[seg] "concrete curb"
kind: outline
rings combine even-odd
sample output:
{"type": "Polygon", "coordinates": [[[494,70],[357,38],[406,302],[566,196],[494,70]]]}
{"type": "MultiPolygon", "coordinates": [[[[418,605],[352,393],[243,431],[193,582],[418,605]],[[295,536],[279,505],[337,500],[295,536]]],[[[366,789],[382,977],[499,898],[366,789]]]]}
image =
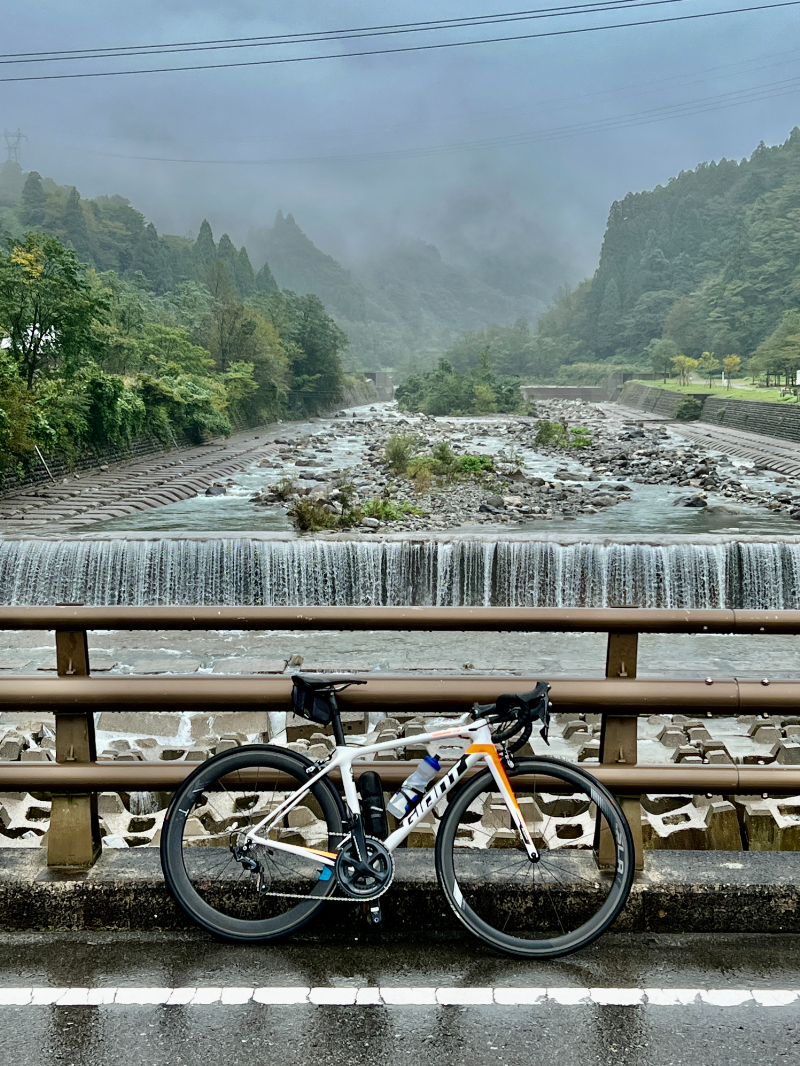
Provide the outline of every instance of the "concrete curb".
{"type": "MultiPolygon", "coordinates": [[[[615,930],[631,932],[721,932],[800,933],[800,854],[772,852],[656,852],[646,854],[644,874],[638,879],[615,930]]],[[[69,930],[101,930],[173,931],[194,928],[171,900],[161,873],[158,850],[145,848],[126,851],[105,851],[95,867],[83,874],[69,874],[47,870],[45,854],[38,850],[0,850],[0,931],[69,930]]],[[[450,932],[461,930],[436,883],[432,850],[402,850],[396,854],[397,871],[393,887],[383,899],[384,929],[391,933],[450,932]]],[[[326,907],[324,919],[308,927],[313,936],[343,932],[359,915],[359,905],[335,903],[326,907]]]]}

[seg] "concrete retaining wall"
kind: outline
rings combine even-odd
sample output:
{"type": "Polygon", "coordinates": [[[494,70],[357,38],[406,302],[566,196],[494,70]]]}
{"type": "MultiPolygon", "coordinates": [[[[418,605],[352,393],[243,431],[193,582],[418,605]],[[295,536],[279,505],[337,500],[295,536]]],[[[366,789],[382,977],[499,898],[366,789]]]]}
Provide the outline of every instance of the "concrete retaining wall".
{"type": "MultiPolygon", "coordinates": [[[[129,448],[114,448],[100,449],[86,453],[71,461],[57,455],[49,454],[45,456],[45,460],[54,478],[60,479],[70,472],[92,470],[96,470],[101,464],[121,462],[150,455],[162,455],[173,449],[155,438],[140,438],[132,443],[129,448]]],[[[34,457],[20,475],[11,471],[0,472],[0,496],[17,491],[24,487],[45,482],[50,480],[40,459],[34,457]]],[[[177,445],[190,448],[191,442],[178,438],[177,445]]]]}
{"type": "Polygon", "coordinates": [[[721,398],[701,394],[682,394],[648,385],[629,383],[623,387],[618,400],[623,405],[672,418],[687,395],[693,395],[703,400],[703,407],[699,421],[715,425],[783,439],[800,443],[800,404],[721,398]]]}
{"type": "Polygon", "coordinates": [[[779,438],[800,443],[800,404],[728,399],[707,397],[704,404],[700,421],[721,426],[779,438]]]}
{"type": "MultiPolygon", "coordinates": [[[[797,880],[797,857],[790,854],[728,852],[700,853],[649,852],[645,856],[645,868],[634,884],[630,897],[614,928],[619,932],[709,932],[794,933],[800,932],[800,891],[797,880]]],[[[153,932],[192,929],[190,921],[174,904],[163,881],[157,849],[107,850],[91,871],[73,876],[47,870],[43,850],[0,849],[0,931],[117,929],[153,932]]],[[[461,930],[436,881],[432,851],[412,849],[395,851],[396,875],[392,887],[383,899],[384,931],[393,935],[450,934],[461,930]]],[[[350,929],[360,904],[330,904],[307,932],[322,938],[350,929]]],[[[493,884],[492,889],[498,908],[513,906],[518,897],[493,884]]]]}
{"type": "Polygon", "coordinates": [[[674,418],[677,411],[686,396],[680,393],[641,384],[628,383],[624,386],[619,396],[618,403],[667,417],[674,418]]]}
{"type": "MultiPolygon", "coordinates": [[[[150,437],[143,437],[136,440],[127,448],[112,447],[89,451],[71,461],[56,454],[45,454],[45,461],[54,478],[59,480],[69,473],[95,470],[102,464],[113,464],[147,456],[163,455],[173,450],[175,446],[182,448],[198,447],[186,437],[178,436],[174,445],[168,446],[161,441],[150,437]]],[[[49,477],[40,459],[35,456],[21,473],[0,470],[0,496],[16,492],[25,487],[49,481],[49,477]]],[[[378,402],[378,393],[372,381],[366,380],[362,383],[345,387],[341,406],[350,407],[378,402]]],[[[234,434],[260,428],[260,424],[231,419],[234,434]]]]}
{"type": "Polygon", "coordinates": [[[349,385],[344,388],[342,402],[337,409],[344,407],[360,406],[369,403],[379,402],[382,398],[373,381],[367,379],[357,384],[349,385]]]}

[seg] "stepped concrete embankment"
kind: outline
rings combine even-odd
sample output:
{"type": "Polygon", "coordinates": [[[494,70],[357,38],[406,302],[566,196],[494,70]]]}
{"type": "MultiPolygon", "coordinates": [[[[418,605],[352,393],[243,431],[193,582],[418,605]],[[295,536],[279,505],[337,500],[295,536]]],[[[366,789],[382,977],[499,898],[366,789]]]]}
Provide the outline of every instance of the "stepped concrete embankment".
{"type": "Polygon", "coordinates": [[[616,401],[625,406],[638,409],[667,418],[674,418],[679,407],[686,398],[684,394],[673,392],[668,390],[642,384],[628,383],[623,387],[616,401]]]}
{"type": "Polygon", "coordinates": [[[698,421],[722,428],[775,438],[780,441],[800,443],[800,404],[767,402],[753,399],[711,396],[701,392],[685,394],[638,383],[627,383],[621,391],[617,403],[668,418],[674,418],[687,396],[702,400],[702,411],[698,421]]]}
{"type": "MultiPolygon", "coordinates": [[[[800,858],[786,853],[697,852],[671,853],[646,853],[644,870],[635,882],[628,903],[614,927],[617,932],[709,932],[800,933],[800,858]]],[[[127,929],[145,932],[185,930],[193,927],[168,894],[156,849],[105,852],[93,868],[79,875],[48,870],[42,848],[37,851],[0,850],[0,931],[127,929]]],[[[383,928],[394,935],[427,933],[448,934],[461,930],[436,882],[432,851],[411,850],[395,852],[396,875],[391,889],[382,900],[383,928]]],[[[337,935],[353,924],[355,905],[332,902],[307,932],[314,937],[337,935]]],[[[491,889],[502,907],[502,888],[493,883],[491,889]]]]}
{"type": "Polygon", "coordinates": [[[237,434],[225,441],[214,441],[202,446],[145,455],[113,465],[105,463],[84,474],[75,471],[69,476],[26,487],[0,498],[0,533],[11,534],[29,531],[41,533],[66,521],[73,528],[131,515],[194,497],[215,483],[243,470],[268,453],[279,426],[267,431],[237,434]]]}

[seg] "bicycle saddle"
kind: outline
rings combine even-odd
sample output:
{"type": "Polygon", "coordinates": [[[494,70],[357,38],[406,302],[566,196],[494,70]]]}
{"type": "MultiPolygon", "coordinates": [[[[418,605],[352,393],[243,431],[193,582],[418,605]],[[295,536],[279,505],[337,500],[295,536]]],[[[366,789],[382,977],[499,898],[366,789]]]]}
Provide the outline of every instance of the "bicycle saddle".
{"type": "Polygon", "coordinates": [[[312,676],[297,674],[292,676],[293,683],[300,684],[310,689],[319,690],[329,688],[335,685],[359,685],[367,683],[366,679],[347,676],[330,677],[320,676],[312,676]]]}

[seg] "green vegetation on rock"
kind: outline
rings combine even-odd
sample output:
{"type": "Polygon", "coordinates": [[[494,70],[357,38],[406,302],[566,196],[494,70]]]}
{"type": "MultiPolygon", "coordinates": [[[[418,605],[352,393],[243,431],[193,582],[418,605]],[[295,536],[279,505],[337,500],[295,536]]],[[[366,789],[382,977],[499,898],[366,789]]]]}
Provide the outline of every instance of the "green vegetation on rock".
{"type": "Polygon", "coordinates": [[[444,484],[461,478],[481,478],[494,471],[494,461],[492,456],[481,454],[456,454],[448,441],[440,441],[428,452],[420,452],[415,434],[391,434],[387,439],[384,449],[384,461],[391,472],[397,476],[409,478],[418,493],[427,491],[436,479],[444,484]]]}
{"type": "Polygon", "coordinates": [[[545,420],[539,420],[536,424],[536,432],[534,440],[536,446],[541,447],[571,448],[580,449],[591,446],[592,440],[589,430],[584,427],[574,427],[568,428],[564,423],[545,420]]]}

